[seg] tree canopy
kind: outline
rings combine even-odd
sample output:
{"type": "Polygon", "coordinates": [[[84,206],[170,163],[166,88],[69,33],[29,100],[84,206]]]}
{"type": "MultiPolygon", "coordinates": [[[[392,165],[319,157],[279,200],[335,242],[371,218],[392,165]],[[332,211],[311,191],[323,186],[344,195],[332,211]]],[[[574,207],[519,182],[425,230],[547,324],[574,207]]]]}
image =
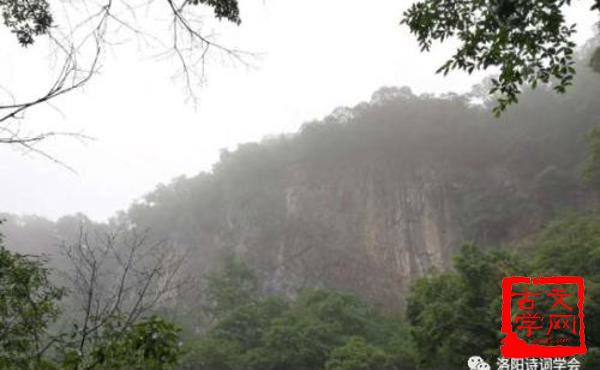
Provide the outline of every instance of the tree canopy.
{"type": "MultiPolygon", "coordinates": [[[[556,91],[563,94],[572,83],[575,72],[574,49],[576,45],[571,39],[576,29],[576,24],[567,24],[563,7],[571,4],[571,0],[530,1],[526,0],[460,1],[425,0],[416,2],[404,14],[402,23],[407,25],[415,35],[423,51],[429,51],[434,41],[442,42],[451,38],[458,39],[459,45],[454,54],[436,72],[445,74],[456,69],[471,73],[475,70],[485,70],[491,67],[499,67],[498,79],[492,79],[490,94],[495,94],[497,101],[494,111],[497,116],[511,104],[517,103],[524,84],[534,88],[540,83],[553,83],[556,91]]],[[[600,11],[600,2],[596,0],[590,11],[600,11]]]]}
{"type": "MultiPolygon", "coordinates": [[[[181,353],[178,334],[179,330],[174,324],[156,316],[148,315],[133,319],[119,312],[107,314],[97,310],[86,316],[86,323],[94,321],[94,326],[80,325],[77,320],[77,305],[70,301],[65,312],[62,300],[70,293],[57,285],[45,260],[39,257],[15,253],[5,248],[0,234],[0,368],[10,370],[101,370],[136,369],[166,370],[172,368],[178,363],[181,353]],[[94,338],[85,341],[88,336],[94,338]]],[[[78,265],[74,268],[85,270],[86,266],[78,265]]],[[[94,290],[100,287],[92,285],[94,290]]]]}
{"type": "MultiPolygon", "coordinates": [[[[51,6],[47,0],[2,0],[0,3],[0,12],[2,13],[4,25],[16,36],[19,43],[23,46],[27,46],[34,43],[35,37],[48,34],[55,22],[55,18],[51,6]]],[[[224,19],[238,24],[241,22],[237,0],[193,0],[185,3],[196,6],[203,5],[213,8],[216,19],[224,19]]],[[[107,5],[112,6],[109,2],[107,5]]]]}
{"type": "Polygon", "coordinates": [[[319,369],[340,370],[411,369],[413,364],[411,343],[407,329],[400,318],[383,316],[367,303],[353,295],[337,291],[318,289],[307,289],[294,298],[262,294],[258,288],[247,290],[256,283],[252,275],[240,272],[249,271],[247,266],[239,261],[235,263],[236,268],[232,268],[232,259],[226,258],[224,268],[208,280],[208,302],[215,303],[210,307],[220,307],[220,314],[205,334],[198,336],[189,345],[184,363],[184,369],[233,370],[237,369],[276,370],[290,369],[309,370],[319,369]],[[252,292],[253,299],[237,299],[235,305],[219,305],[222,296],[232,296],[230,292],[238,292],[237,296],[241,298],[252,292]]]}

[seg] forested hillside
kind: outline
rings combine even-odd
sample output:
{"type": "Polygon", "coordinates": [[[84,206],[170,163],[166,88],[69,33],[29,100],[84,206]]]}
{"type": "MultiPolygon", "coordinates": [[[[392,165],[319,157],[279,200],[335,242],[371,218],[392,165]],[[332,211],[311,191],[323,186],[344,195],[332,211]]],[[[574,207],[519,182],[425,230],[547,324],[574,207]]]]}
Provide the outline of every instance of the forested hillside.
{"type": "Polygon", "coordinates": [[[339,108],[323,120],[306,123],[298,133],[241,145],[234,151],[225,151],[211,173],[203,173],[191,178],[179,178],[149,194],[122,216],[134,224],[148,227],[178,244],[193,246],[200,265],[230,251],[241,255],[259,274],[265,291],[293,294],[306,287],[339,288],[356,292],[371,301],[391,306],[401,304],[409,282],[429,271],[446,269],[463,241],[473,241],[491,247],[506,245],[537,232],[544,223],[563,209],[589,209],[595,205],[594,190],[581,183],[581,170],[587,155],[586,134],[597,125],[600,114],[600,76],[582,67],[571,95],[559,96],[544,88],[526,92],[520,104],[499,120],[490,116],[488,104],[476,105],[486,96],[477,94],[441,96],[415,95],[407,88],[383,88],[373,94],[371,101],[349,108],[339,108]]]}
{"type": "Polygon", "coordinates": [[[3,201],[0,205],[0,370],[465,370],[600,370],[600,153],[600,2],[480,0],[276,2],[270,5],[234,0],[101,1],[82,4],[49,0],[0,0],[5,37],[0,38],[0,150],[3,201]],[[209,69],[218,83],[204,89],[209,69]],[[169,70],[176,71],[168,85],[160,82],[169,70]],[[442,54],[423,55],[442,43],[442,54]],[[79,149],[72,145],[96,142],[100,144],[79,149]],[[38,158],[57,168],[48,172],[38,158]],[[201,99],[198,111],[187,111],[201,99]],[[102,73],[107,83],[94,83],[102,73]],[[356,104],[335,108],[340,101],[356,104]]]}
{"type": "MultiPolygon", "coordinates": [[[[50,357],[23,356],[23,365],[57,363],[72,369],[102,366],[110,368],[253,369],[324,369],[335,370],[463,368],[465,358],[475,353],[491,358],[498,355],[500,279],[506,275],[576,274],[586,278],[587,365],[598,365],[600,223],[597,211],[598,172],[587,172],[587,183],[582,180],[585,170],[597,170],[600,156],[597,126],[600,122],[600,76],[581,64],[576,84],[568,96],[558,96],[544,86],[524,93],[520,104],[498,119],[492,117],[484,83],[465,95],[416,95],[408,88],[381,88],[368,101],[349,108],[339,108],[324,119],[304,124],[299,132],[245,144],[232,151],[224,150],[211,171],[161,185],[106,223],[96,223],[81,214],[64,217],[55,222],[34,216],[3,215],[2,232],[7,249],[35,255],[48,254],[49,263],[19,261],[30,258],[2,251],[3,267],[17,279],[23,267],[38,277],[39,289],[47,288],[42,311],[27,348],[34,352],[49,328],[60,331],[59,340],[49,335],[50,357]],[[122,337],[115,327],[141,337],[122,337]],[[171,319],[182,331],[153,315],[171,319]],[[165,344],[154,343],[157,335],[165,344]],[[67,328],[74,330],[70,341],[67,328]]],[[[13,312],[25,323],[31,321],[30,310],[13,312]]]]}
{"type": "MultiPolygon", "coordinates": [[[[593,187],[582,185],[581,170],[587,155],[586,134],[600,122],[600,76],[582,65],[572,93],[562,97],[543,87],[525,93],[520,104],[499,119],[492,117],[483,86],[476,86],[469,95],[414,95],[409,88],[383,88],[374,93],[371,100],[349,108],[339,108],[324,119],[304,124],[298,133],[268,138],[260,142],[243,144],[233,151],[224,151],[212,171],[189,178],[183,177],[161,186],[112,220],[112,225],[127,224],[150,229],[152,234],[193,255],[194,273],[204,273],[224,255],[237,253],[258,273],[263,291],[293,295],[307,287],[337,288],[355,292],[371,301],[391,308],[402,304],[410,282],[429,271],[445,271],[450,265],[451,258],[466,240],[489,246],[502,246],[535,233],[562,209],[591,209],[595,203],[593,187]]],[[[9,216],[4,231],[12,248],[41,251],[72,235],[83,215],[66,217],[55,224],[36,217],[20,218],[9,216]]]]}

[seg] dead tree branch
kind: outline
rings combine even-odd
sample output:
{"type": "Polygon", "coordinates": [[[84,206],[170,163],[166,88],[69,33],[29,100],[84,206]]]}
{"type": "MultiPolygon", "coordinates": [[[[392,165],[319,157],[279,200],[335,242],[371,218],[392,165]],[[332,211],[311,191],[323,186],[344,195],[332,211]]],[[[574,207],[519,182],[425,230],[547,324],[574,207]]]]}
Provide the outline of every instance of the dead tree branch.
{"type": "Polygon", "coordinates": [[[152,239],[147,231],[141,232],[120,227],[110,230],[92,231],[86,226],[81,226],[75,242],[63,245],[64,254],[70,266],[70,271],[67,276],[72,294],[75,301],[73,306],[78,307],[70,316],[77,331],[76,348],[84,355],[89,348],[97,344],[106,325],[118,325],[120,330],[127,330],[140,318],[158,308],[167,304],[174,293],[187,280],[180,271],[185,257],[177,254],[166,242],[152,239]]]}
{"type": "MultiPolygon", "coordinates": [[[[106,49],[115,43],[116,39],[124,34],[133,35],[138,42],[142,39],[148,48],[158,47],[165,50],[157,55],[175,58],[180,66],[187,97],[196,102],[196,89],[204,83],[206,63],[210,50],[226,56],[236,62],[248,66],[248,60],[255,56],[241,50],[224,46],[202,32],[202,26],[206,23],[199,15],[199,10],[208,7],[213,7],[217,19],[225,18],[233,23],[240,23],[237,7],[231,14],[220,13],[219,6],[213,3],[206,5],[204,1],[196,2],[185,0],[179,5],[173,0],[160,1],[142,0],[138,3],[124,0],[103,0],[90,2],[80,5],[69,3],[56,3],[63,8],[62,18],[51,27],[47,33],[49,44],[54,51],[53,56],[58,62],[56,69],[56,76],[50,83],[48,88],[39,92],[30,99],[17,99],[9,90],[2,88],[11,102],[3,102],[0,98],[0,143],[18,147],[27,152],[32,152],[68,168],[63,162],[44,150],[34,145],[50,137],[63,136],[76,137],[81,140],[89,140],[88,136],[75,133],[44,132],[29,128],[29,133],[23,135],[22,130],[14,129],[15,123],[23,120],[25,113],[42,105],[49,105],[58,98],[83,88],[98,74],[106,49]]],[[[53,12],[57,11],[56,7],[52,7],[53,12]]]]}

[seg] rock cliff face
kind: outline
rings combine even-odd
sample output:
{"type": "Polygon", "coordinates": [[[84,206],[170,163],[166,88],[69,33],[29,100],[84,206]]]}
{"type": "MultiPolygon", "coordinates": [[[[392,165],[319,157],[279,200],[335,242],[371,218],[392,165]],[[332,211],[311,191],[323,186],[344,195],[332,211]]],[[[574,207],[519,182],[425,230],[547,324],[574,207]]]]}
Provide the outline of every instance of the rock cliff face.
{"type": "MultiPolygon", "coordinates": [[[[414,170],[408,173],[374,164],[363,168],[347,169],[333,169],[319,178],[310,177],[300,168],[293,170],[293,179],[281,195],[286,199],[281,224],[284,236],[270,255],[274,268],[266,277],[271,289],[293,292],[305,286],[325,286],[356,291],[375,302],[393,304],[400,303],[411,279],[431,270],[443,270],[448,267],[449,257],[459,245],[461,230],[453,215],[456,205],[448,184],[437,178],[433,171],[414,170]]],[[[261,247],[244,248],[246,254],[258,253],[257,260],[266,257],[261,247]]]]}
{"type": "MultiPolygon", "coordinates": [[[[221,187],[225,206],[219,228],[209,231],[200,227],[198,233],[213,236],[204,239],[203,250],[222,251],[232,250],[240,255],[259,272],[266,291],[293,295],[304,287],[325,287],[349,290],[386,307],[402,305],[411,280],[430,271],[443,271],[450,267],[451,257],[461,246],[466,237],[460,216],[464,213],[464,195],[472,184],[455,176],[447,176],[448,171],[432,167],[408,167],[398,161],[364,161],[350,166],[330,167],[326,165],[320,168],[304,164],[296,164],[264,177],[257,183],[244,186],[239,182],[224,183],[221,187]],[[235,191],[244,188],[243,197],[235,191]]],[[[477,176],[492,178],[497,171],[490,171],[477,176]]],[[[218,207],[212,212],[219,213],[218,207]]]]}
{"type": "MultiPolygon", "coordinates": [[[[443,271],[450,268],[452,257],[468,237],[462,221],[465,211],[465,195],[477,190],[471,179],[450,175],[443,169],[431,167],[409,167],[395,161],[381,162],[373,161],[354,165],[320,169],[300,164],[285,168],[274,176],[267,176],[243,189],[243,197],[232,189],[240,189],[240,182],[222,184],[224,207],[221,221],[216,229],[198,228],[198,234],[204,235],[201,250],[215,252],[212,258],[206,255],[198,260],[213,261],[218,252],[233,251],[243,257],[259,274],[266,291],[293,295],[301,289],[309,287],[325,287],[352,291],[377,304],[390,308],[402,305],[411,281],[429,271],[443,271]]],[[[497,239],[512,237],[511,232],[523,235],[523,230],[513,231],[515,225],[525,225],[525,218],[510,225],[494,225],[497,239]]],[[[476,174],[478,178],[493,182],[498,168],[476,174]]],[[[526,215],[529,222],[538,217],[533,211],[526,215]]],[[[508,183],[504,185],[515,192],[515,185],[508,183]]],[[[211,211],[219,214],[219,206],[211,211]]]]}
{"type": "MultiPolygon", "coordinates": [[[[539,110],[526,111],[527,126],[521,120],[499,124],[485,111],[471,106],[461,97],[416,97],[405,89],[384,89],[374,95],[372,102],[337,111],[322,121],[306,125],[298,134],[242,145],[234,152],[225,151],[212,172],[177,180],[158,189],[128,211],[126,217],[139,226],[145,226],[180,245],[192,247],[195,272],[209,271],[225,253],[237,253],[257,272],[266,291],[293,295],[306,287],[324,287],[350,290],[386,307],[402,306],[410,282],[429,271],[450,269],[452,257],[465,241],[475,241],[487,246],[495,246],[531,233],[560,206],[579,207],[591,199],[577,184],[575,169],[585,155],[580,139],[589,129],[589,120],[569,126],[564,125],[569,110],[557,105],[553,114],[532,118],[539,110]]],[[[597,105],[589,103],[589,110],[598,110],[597,105]]]]}

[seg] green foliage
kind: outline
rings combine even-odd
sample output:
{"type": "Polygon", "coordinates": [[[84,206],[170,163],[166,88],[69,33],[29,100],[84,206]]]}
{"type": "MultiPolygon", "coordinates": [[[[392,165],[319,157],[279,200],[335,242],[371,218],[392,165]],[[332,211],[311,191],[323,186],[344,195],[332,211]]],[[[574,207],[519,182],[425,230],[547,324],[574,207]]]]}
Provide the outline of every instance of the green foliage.
{"type": "MultiPolygon", "coordinates": [[[[291,239],[321,247],[327,245],[342,250],[364,250],[359,228],[353,226],[350,215],[358,220],[367,217],[362,203],[370,180],[377,184],[371,196],[385,203],[392,192],[399,191],[413,181],[430,181],[434,187],[444,187],[441,196],[448,201],[448,213],[467,227],[466,239],[485,244],[498,244],[520,234],[511,233],[515,227],[524,226],[524,232],[532,232],[564,205],[572,205],[588,198],[574,190],[560,194],[559,187],[547,186],[549,178],[540,174],[551,166],[563,177],[563,184],[578,181],[573,169],[580,165],[586,154],[581,138],[599,123],[594,118],[600,116],[600,74],[592,73],[581,65],[578,70],[577,83],[568,96],[558,97],[547,88],[523,92],[521,103],[502,116],[502,125],[484,111],[490,107],[485,100],[483,107],[469,104],[469,95],[432,96],[415,94],[406,88],[384,88],[374,93],[371,100],[352,107],[339,108],[323,120],[307,124],[296,134],[266,139],[262,142],[241,145],[235,151],[224,151],[213,172],[175,180],[170,184],[162,185],[130,209],[126,216],[134,224],[153,229],[157,234],[172,237],[181,245],[206,245],[198,251],[200,259],[212,263],[222,251],[244,243],[248,249],[248,261],[266,273],[273,273],[279,248],[291,246],[291,239]],[[297,209],[304,216],[316,207],[323,217],[307,217],[307,223],[290,222],[286,208],[295,197],[302,201],[316,196],[324,200],[297,209]],[[334,233],[328,220],[335,220],[339,225],[334,233]],[[543,197],[537,197],[537,188],[544,189],[543,197]]],[[[327,260],[322,263],[352,263],[353,255],[337,252],[334,261],[327,260]]],[[[484,100],[488,93],[474,91],[472,97],[484,100]]]]}
{"type": "Polygon", "coordinates": [[[421,278],[413,286],[408,299],[407,316],[412,326],[412,334],[416,344],[418,365],[423,368],[436,368],[436,366],[447,366],[453,369],[463,368],[465,359],[475,353],[487,356],[497,356],[499,352],[500,334],[501,281],[504,276],[521,274],[522,268],[516,260],[508,254],[499,252],[485,252],[472,245],[466,245],[455,259],[455,271],[421,278]]]}
{"type": "MultiPolygon", "coordinates": [[[[469,240],[476,240],[482,243],[488,243],[494,241],[501,241],[507,239],[507,231],[524,215],[529,215],[534,214],[538,206],[533,200],[516,193],[514,189],[501,189],[490,187],[475,189],[463,195],[462,209],[460,216],[461,225],[465,233],[464,239],[469,240]]],[[[559,197],[550,199],[550,204],[558,202],[559,197]]]]}
{"type": "MultiPolygon", "coordinates": [[[[33,45],[34,37],[47,34],[53,25],[54,19],[49,3],[45,0],[0,0],[0,11],[2,15],[4,25],[9,28],[11,32],[15,34],[19,43],[23,46],[33,45]]],[[[194,5],[202,4],[214,9],[216,19],[224,19],[239,25],[241,22],[237,0],[192,0],[188,3],[194,5]]]]}
{"type": "MultiPolygon", "coordinates": [[[[343,224],[343,216],[364,209],[362,200],[357,208],[347,208],[369,188],[356,188],[371,180],[373,195],[384,202],[391,193],[421,175],[416,170],[426,168],[436,173],[434,178],[423,181],[439,184],[450,207],[464,206],[462,219],[482,245],[494,244],[523,220],[536,219],[540,205],[574,204],[567,192],[574,190],[572,170],[585,158],[580,139],[596,123],[589,118],[600,115],[598,75],[582,72],[582,82],[567,96],[558,99],[548,88],[524,92],[522,102],[504,116],[504,125],[493,125],[483,110],[468,103],[468,96],[451,95],[440,97],[413,94],[409,89],[385,88],[375,93],[370,102],[338,110],[322,121],[305,125],[298,134],[240,146],[235,152],[224,152],[213,172],[179,179],[154,191],[122,217],[128,222],[154,229],[159,235],[169,235],[182,245],[208,245],[198,253],[221,253],[214,240],[218,238],[225,250],[243,240],[248,246],[247,257],[257,264],[264,263],[266,274],[273,271],[275,252],[290,239],[308,241],[318,249],[317,258],[327,258],[328,252],[340,266],[361,259],[364,255],[345,255],[344,251],[359,251],[361,244],[347,245],[361,239],[362,228],[355,234],[343,224]],[[296,225],[286,220],[287,189],[301,183],[304,193],[332,195],[325,207],[335,209],[341,235],[338,239],[322,221],[331,217],[314,217],[309,227],[293,229],[296,225]],[[342,189],[346,177],[353,190],[329,192],[328,188],[342,189]]],[[[384,317],[356,297],[329,291],[305,291],[295,299],[262,296],[254,273],[233,256],[217,271],[207,276],[206,311],[214,321],[209,331],[187,345],[186,366],[191,369],[312,369],[330,367],[368,366],[383,353],[386,361],[376,366],[399,369],[447,364],[464,367],[465,355],[497,353],[499,339],[499,280],[508,273],[582,274],[586,277],[588,338],[592,352],[598,347],[597,325],[600,294],[597,288],[597,217],[588,215],[557,220],[544,231],[529,254],[533,264],[522,267],[510,256],[466,247],[455,262],[455,270],[419,279],[411,291],[407,314],[408,324],[401,318],[384,317]]],[[[56,232],[51,222],[21,218],[11,222],[11,238],[26,246],[38,239],[47,240],[56,232]]],[[[57,353],[68,369],[93,362],[93,358],[80,358],[76,345],[69,345],[57,353]]],[[[110,351],[115,359],[127,353],[111,345],[109,336],[97,352],[110,351]]],[[[141,348],[131,351],[133,359],[140,359],[141,348]]],[[[37,368],[54,365],[41,358],[37,368]]],[[[117,339],[126,348],[131,348],[126,339],[117,339]]],[[[326,275],[321,281],[326,287],[331,282],[326,275]]],[[[351,226],[365,215],[357,213],[351,226]]],[[[379,273],[365,267],[366,275],[379,273]]],[[[56,231],[67,225],[59,222],[56,231]]],[[[136,362],[126,366],[143,366],[136,362]]]]}
{"type": "Polygon", "coordinates": [[[593,213],[588,215],[567,214],[551,223],[542,232],[534,243],[535,249],[533,268],[541,274],[552,275],[572,275],[584,277],[585,281],[586,304],[584,310],[586,317],[586,339],[588,346],[600,348],[600,214],[593,213]]]}
{"type": "Polygon", "coordinates": [[[584,162],[583,173],[583,177],[586,183],[597,186],[600,182],[600,128],[594,128],[587,134],[586,138],[588,149],[588,156],[584,162]]]}
{"type": "Polygon", "coordinates": [[[199,339],[188,345],[187,352],[183,359],[182,369],[191,370],[201,369],[222,370],[237,370],[243,368],[244,361],[242,350],[237,342],[216,336],[207,336],[199,339]]]}
{"type": "Polygon", "coordinates": [[[586,340],[590,353],[582,358],[589,367],[598,366],[600,339],[598,327],[600,323],[600,216],[596,213],[583,215],[571,213],[558,218],[545,227],[534,240],[529,242],[529,249],[524,246],[512,252],[484,251],[472,245],[466,245],[454,261],[454,271],[427,276],[417,280],[412,288],[408,299],[407,314],[415,343],[419,368],[435,368],[445,364],[449,368],[461,369],[466,358],[475,353],[492,358],[499,355],[501,315],[501,279],[506,276],[545,276],[568,275],[583,276],[585,280],[586,300],[585,306],[586,340]]]}
{"type": "Polygon", "coordinates": [[[584,358],[582,362],[582,369],[594,369],[600,367],[600,348],[589,348],[587,353],[584,358]]]}
{"type": "Polygon", "coordinates": [[[52,339],[46,334],[51,322],[56,319],[59,313],[57,304],[65,292],[53,284],[50,279],[50,271],[44,267],[44,260],[11,252],[2,245],[2,238],[0,234],[0,368],[29,369],[35,369],[47,366],[46,361],[43,357],[45,350],[52,339]]]}
{"type": "MultiPolygon", "coordinates": [[[[367,179],[374,182],[373,192],[378,201],[386,202],[391,193],[416,178],[414,169],[431,168],[436,175],[430,182],[443,185],[444,199],[449,201],[449,213],[469,227],[470,235],[484,250],[467,247],[457,259],[453,271],[426,277],[416,282],[409,301],[406,324],[392,324],[389,319],[330,292],[304,292],[297,299],[277,298],[269,309],[260,293],[251,294],[256,279],[226,278],[222,267],[212,296],[221,308],[208,304],[216,323],[190,346],[186,363],[188,368],[235,369],[323,368],[335,349],[346,346],[353,336],[363,338],[366,345],[382,350],[394,368],[433,367],[448,364],[464,368],[465,358],[475,353],[490,357],[498,353],[500,337],[500,281],[505,275],[538,273],[525,259],[537,255],[534,250],[518,256],[487,251],[501,242],[509,243],[520,226],[530,236],[562,207],[593,199],[576,185],[574,170],[586,158],[582,137],[598,122],[590,119],[600,114],[597,98],[600,94],[599,75],[581,69],[577,78],[581,80],[568,96],[558,97],[548,88],[524,92],[522,102],[504,115],[501,126],[480,107],[470,105],[466,96],[415,96],[409,89],[384,88],[374,94],[371,102],[337,110],[323,121],[306,124],[298,134],[240,146],[236,151],[224,152],[214,171],[191,178],[182,178],[160,188],[130,210],[129,216],[135,224],[160,228],[160,233],[177,236],[183,244],[199,244],[201,235],[225,237],[225,249],[243,241],[248,246],[247,257],[266,274],[273,273],[276,252],[291,239],[309,241],[318,248],[317,258],[328,258],[324,246],[333,245],[335,262],[347,266],[364,255],[346,256],[345,251],[361,251],[360,235],[343,223],[345,215],[356,212],[356,220],[363,216],[357,191],[367,179]],[[337,189],[347,177],[353,189],[323,205],[323,214],[343,203],[358,203],[358,208],[343,207],[325,218],[315,217],[311,228],[293,229],[285,219],[286,188],[302,183],[307,194],[328,194],[328,187],[337,189]],[[341,238],[328,230],[322,219],[340,221],[341,238]]],[[[590,282],[586,315],[594,318],[596,296],[590,282]]],[[[540,265],[540,273],[551,274],[559,260],[548,260],[540,265]]],[[[574,247],[564,248],[573,251],[580,264],[586,251],[574,247]]],[[[333,285],[327,276],[318,281],[327,286],[333,285]]],[[[593,268],[595,260],[590,258],[588,268],[593,268]]],[[[368,275],[380,272],[365,268],[368,275]]],[[[251,276],[245,273],[231,275],[251,276]]]]}
{"type": "Polygon", "coordinates": [[[28,46],[34,42],[34,37],[44,34],[48,32],[53,23],[53,17],[51,13],[49,3],[45,0],[0,0],[0,10],[2,14],[4,25],[9,28],[11,32],[15,34],[19,43],[23,46],[28,46]]]}
{"type": "Polygon", "coordinates": [[[242,350],[249,350],[261,345],[261,341],[265,334],[265,329],[269,328],[271,321],[280,316],[289,309],[289,303],[285,300],[279,297],[270,297],[257,302],[241,306],[231,311],[218,322],[212,330],[214,336],[236,342],[242,350]]]}
{"type": "Polygon", "coordinates": [[[214,9],[215,17],[220,20],[225,19],[231,22],[235,23],[239,25],[241,21],[239,14],[238,0],[191,0],[190,2],[195,5],[199,4],[204,4],[209,6],[214,9]]]}
{"type": "Polygon", "coordinates": [[[500,69],[498,78],[492,80],[493,85],[489,94],[496,94],[497,102],[494,112],[498,117],[510,104],[517,103],[522,85],[527,84],[534,88],[540,83],[547,83],[555,79],[554,90],[563,94],[572,83],[575,73],[574,49],[576,45],[572,40],[572,36],[575,31],[575,25],[568,25],[563,14],[563,5],[570,5],[570,0],[534,1],[520,0],[468,1],[454,1],[424,0],[413,4],[404,14],[403,23],[408,25],[417,38],[422,50],[429,50],[434,41],[442,41],[454,37],[459,40],[459,46],[453,56],[436,71],[446,74],[451,70],[458,69],[471,73],[475,70],[484,70],[494,66],[500,69]]]}
{"type": "Polygon", "coordinates": [[[351,337],[346,344],[333,350],[330,355],[326,365],[326,370],[383,370],[392,368],[389,364],[388,357],[385,352],[378,348],[369,344],[361,337],[351,337]]]}
{"type": "MultiPolygon", "coordinates": [[[[294,300],[274,296],[263,298],[257,296],[250,300],[244,300],[236,306],[219,305],[224,311],[215,315],[217,321],[206,334],[201,336],[191,344],[184,361],[184,369],[197,368],[223,370],[252,369],[261,370],[296,369],[301,370],[350,368],[359,363],[367,369],[383,366],[396,369],[408,368],[413,363],[412,348],[407,337],[408,329],[402,325],[403,321],[381,316],[365,303],[353,295],[334,291],[320,290],[305,290],[294,300]],[[359,349],[362,353],[352,353],[359,349]]],[[[231,260],[227,258],[224,271],[216,273],[220,277],[209,280],[209,289],[215,297],[230,296],[229,291],[239,291],[223,281],[242,283],[245,279],[229,279],[224,276],[240,276],[235,272],[244,271],[243,276],[253,277],[241,262],[236,262],[234,269],[231,260]]]]}
{"type": "Polygon", "coordinates": [[[373,309],[357,297],[353,295],[340,292],[323,290],[304,290],[298,298],[291,312],[290,318],[294,321],[302,321],[304,320],[322,323],[329,326],[331,332],[336,332],[342,335],[368,335],[371,328],[371,318],[375,316],[373,309]]]}
{"type": "MultiPolygon", "coordinates": [[[[154,316],[139,321],[124,330],[119,326],[109,326],[103,331],[101,339],[94,349],[88,362],[95,364],[97,369],[116,370],[122,369],[133,370],[165,370],[174,368],[182,353],[180,346],[178,334],[179,329],[171,323],[165,321],[158,317],[154,316]]],[[[78,364],[74,369],[83,368],[78,364]]]]}
{"type": "Polygon", "coordinates": [[[541,233],[535,244],[536,249],[534,265],[537,270],[543,270],[548,273],[564,275],[580,275],[591,281],[600,282],[600,215],[596,213],[581,215],[570,213],[550,223],[541,233]]]}
{"type": "Polygon", "coordinates": [[[60,349],[62,364],[61,368],[65,370],[91,369],[106,370],[165,370],[174,369],[183,353],[178,334],[179,330],[175,325],[156,316],[141,319],[130,325],[124,326],[126,318],[113,318],[104,323],[103,328],[90,346],[89,351],[82,352],[76,343],[65,341],[60,349]]]}
{"type": "Polygon", "coordinates": [[[234,255],[228,255],[223,263],[222,268],[211,273],[206,276],[206,290],[205,294],[208,305],[205,309],[208,313],[216,317],[224,315],[239,307],[249,304],[255,301],[259,292],[256,278],[252,270],[234,255]]]}
{"type": "Polygon", "coordinates": [[[134,322],[131,318],[107,317],[102,320],[102,327],[94,334],[96,337],[90,351],[82,352],[80,342],[73,342],[79,331],[77,327],[66,329],[53,333],[50,329],[58,326],[59,315],[58,304],[65,292],[53,284],[48,268],[43,260],[9,251],[2,245],[2,238],[0,234],[0,368],[12,370],[77,370],[81,369],[116,370],[122,369],[135,370],[165,370],[174,368],[182,354],[179,343],[178,330],[173,324],[156,317],[143,318],[134,322]]]}
{"type": "Polygon", "coordinates": [[[269,358],[271,363],[269,367],[274,369],[287,368],[304,369],[308,370],[322,367],[327,360],[329,354],[335,347],[343,345],[350,336],[369,336],[369,331],[374,315],[370,308],[354,296],[337,292],[318,290],[307,290],[302,293],[287,312],[282,317],[272,320],[270,329],[265,333],[264,340],[265,346],[273,353],[269,358]]]}
{"type": "Polygon", "coordinates": [[[597,47],[594,51],[594,52],[591,58],[590,59],[590,67],[595,71],[599,73],[600,73],[600,47],[597,47]]]}

